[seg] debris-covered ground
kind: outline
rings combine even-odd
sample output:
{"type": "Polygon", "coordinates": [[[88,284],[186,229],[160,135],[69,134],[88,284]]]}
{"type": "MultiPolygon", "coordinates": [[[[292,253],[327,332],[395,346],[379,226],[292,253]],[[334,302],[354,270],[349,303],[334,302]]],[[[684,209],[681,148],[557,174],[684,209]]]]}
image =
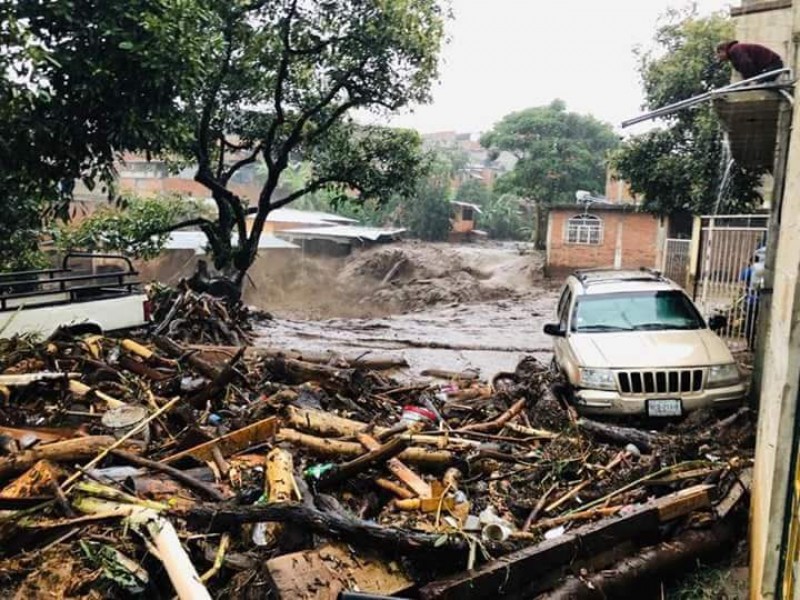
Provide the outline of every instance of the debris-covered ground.
{"type": "MultiPolygon", "coordinates": [[[[753,446],[752,417],[746,410],[723,416],[703,412],[655,432],[580,419],[558,401],[548,369],[532,356],[486,382],[470,372],[429,371],[427,381],[398,381],[388,371],[403,361],[369,355],[347,362],[330,354],[283,352],[276,348],[194,347],[162,335],[75,338],[61,333],[39,344],[19,338],[0,342],[0,556],[0,596],[15,598],[148,598],[337,598],[341,590],[420,598],[629,597],[643,577],[655,583],[729,547],[738,536],[753,446]]],[[[195,298],[182,307],[183,314],[194,314],[198,302],[212,312],[216,309],[195,298]]]]}

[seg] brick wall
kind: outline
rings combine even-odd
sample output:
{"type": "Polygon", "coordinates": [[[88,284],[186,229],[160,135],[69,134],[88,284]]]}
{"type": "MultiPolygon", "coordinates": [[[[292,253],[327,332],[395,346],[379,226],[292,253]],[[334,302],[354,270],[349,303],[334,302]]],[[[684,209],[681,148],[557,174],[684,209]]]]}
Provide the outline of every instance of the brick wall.
{"type": "Polygon", "coordinates": [[[580,268],[613,268],[615,264],[615,255],[619,252],[621,268],[657,267],[659,220],[651,215],[643,213],[603,210],[595,207],[591,210],[591,214],[602,219],[603,225],[602,243],[597,245],[570,244],[566,243],[567,220],[580,213],[580,209],[554,209],[550,212],[548,228],[547,268],[548,274],[555,275],[580,268]]]}

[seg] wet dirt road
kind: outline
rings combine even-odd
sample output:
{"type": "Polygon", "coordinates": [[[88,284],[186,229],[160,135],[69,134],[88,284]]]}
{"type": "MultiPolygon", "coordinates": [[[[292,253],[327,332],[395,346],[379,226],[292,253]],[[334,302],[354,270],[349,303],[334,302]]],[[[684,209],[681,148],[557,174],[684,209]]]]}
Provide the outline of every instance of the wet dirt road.
{"type": "Polygon", "coordinates": [[[552,288],[504,299],[472,304],[452,305],[382,318],[309,320],[278,319],[270,325],[260,329],[258,344],[300,351],[333,351],[347,357],[366,355],[391,355],[404,357],[410,366],[406,374],[415,379],[424,369],[440,369],[458,371],[466,369],[478,370],[482,378],[490,379],[498,371],[512,371],[523,356],[532,355],[545,362],[551,359],[551,340],[542,333],[543,324],[552,320],[558,293],[552,288]]]}

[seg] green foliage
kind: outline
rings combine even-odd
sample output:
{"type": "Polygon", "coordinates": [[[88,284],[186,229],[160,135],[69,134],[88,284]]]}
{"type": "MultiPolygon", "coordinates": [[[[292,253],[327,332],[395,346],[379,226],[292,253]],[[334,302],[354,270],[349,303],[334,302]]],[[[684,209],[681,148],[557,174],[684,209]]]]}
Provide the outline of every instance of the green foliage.
{"type": "Polygon", "coordinates": [[[493,196],[483,208],[483,213],[480,218],[480,227],[488,233],[490,237],[496,239],[519,240],[525,239],[529,233],[529,228],[523,216],[521,209],[521,199],[513,194],[502,194],[493,196]]]}
{"type": "Polygon", "coordinates": [[[170,230],[178,221],[199,214],[200,209],[194,204],[178,198],[144,198],[125,198],[118,206],[103,206],[85,219],[75,224],[59,224],[52,233],[56,247],[62,252],[77,251],[124,253],[137,258],[148,259],[156,257],[163,249],[170,236],[170,230]]]}
{"type": "Polygon", "coordinates": [[[455,200],[462,202],[475,204],[481,207],[487,206],[490,202],[491,195],[489,190],[482,181],[474,179],[468,179],[462,183],[456,191],[455,200]]]}
{"type": "Polygon", "coordinates": [[[450,216],[451,210],[449,202],[450,188],[449,178],[439,173],[434,173],[419,184],[414,198],[404,205],[402,221],[412,237],[427,241],[446,241],[451,228],[450,216]]]}
{"type": "MultiPolygon", "coordinates": [[[[727,213],[748,212],[760,201],[758,189],[761,173],[734,165],[724,186],[722,181],[727,159],[723,145],[723,138],[718,119],[710,102],[671,114],[665,121],[665,127],[631,139],[611,159],[619,174],[630,182],[633,192],[644,196],[644,208],[655,213],[664,214],[683,209],[698,214],[713,212],[727,213]]],[[[658,30],[655,37],[656,49],[640,55],[640,70],[647,102],[647,109],[651,110],[704,93],[727,84],[730,79],[729,67],[715,62],[715,47],[719,42],[732,37],[733,25],[729,18],[719,15],[699,19],[694,12],[673,11],[666,15],[666,22],[658,30]]]]}
{"type": "Polygon", "coordinates": [[[3,179],[36,180],[34,197],[52,202],[59,181],[82,177],[89,186],[98,179],[110,186],[115,152],[131,151],[186,160],[198,165],[196,179],[208,189],[216,204],[218,215],[199,224],[209,240],[217,268],[236,272],[239,283],[254,259],[268,212],[323,189],[386,201],[388,189],[409,195],[420,172],[419,139],[414,133],[356,126],[348,116],[358,110],[385,112],[428,100],[430,88],[436,77],[446,15],[438,0],[351,0],[244,2],[225,0],[133,0],[122,2],[20,0],[3,5],[0,36],[4,52],[0,54],[0,121],[11,131],[0,140],[0,164],[12,166],[1,175],[3,179]],[[262,163],[263,186],[251,231],[246,226],[248,207],[228,186],[237,170],[254,163],[262,163]],[[305,187],[283,195],[278,183],[291,161],[310,163],[312,176],[305,187]]]}
{"type": "Polygon", "coordinates": [[[610,125],[602,122],[591,116],[568,112],[563,101],[555,99],[550,105],[528,109],[507,115],[489,132],[481,138],[482,145],[494,151],[509,151],[519,159],[513,170],[498,181],[501,192],[512,192],[545,204],[574,201],[574,191],[579,189],[592,190],[602,189],[605,179],[607,153],[618,145],[618,140],[610,125]]]}

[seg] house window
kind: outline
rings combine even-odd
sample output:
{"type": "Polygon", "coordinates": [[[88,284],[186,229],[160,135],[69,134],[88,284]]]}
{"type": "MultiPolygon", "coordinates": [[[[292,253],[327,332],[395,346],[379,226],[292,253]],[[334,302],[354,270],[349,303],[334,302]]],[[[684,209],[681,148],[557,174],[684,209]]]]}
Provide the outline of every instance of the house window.
{"type": "Polygon", "coordinates": [[[474,219],[474,215],[473,210],[471,207],[463,207],[462,210],[462,220],[467,221],[471,221],[474,219]]]}
{"type": "Polygon", "coordinates": [[[569,219],[567,223],[566,234],[566,243],[570,244],[591,245],[601,245],[603,237],[603,220],[596,216],[583,214],[575,216],[569,219]]]}

